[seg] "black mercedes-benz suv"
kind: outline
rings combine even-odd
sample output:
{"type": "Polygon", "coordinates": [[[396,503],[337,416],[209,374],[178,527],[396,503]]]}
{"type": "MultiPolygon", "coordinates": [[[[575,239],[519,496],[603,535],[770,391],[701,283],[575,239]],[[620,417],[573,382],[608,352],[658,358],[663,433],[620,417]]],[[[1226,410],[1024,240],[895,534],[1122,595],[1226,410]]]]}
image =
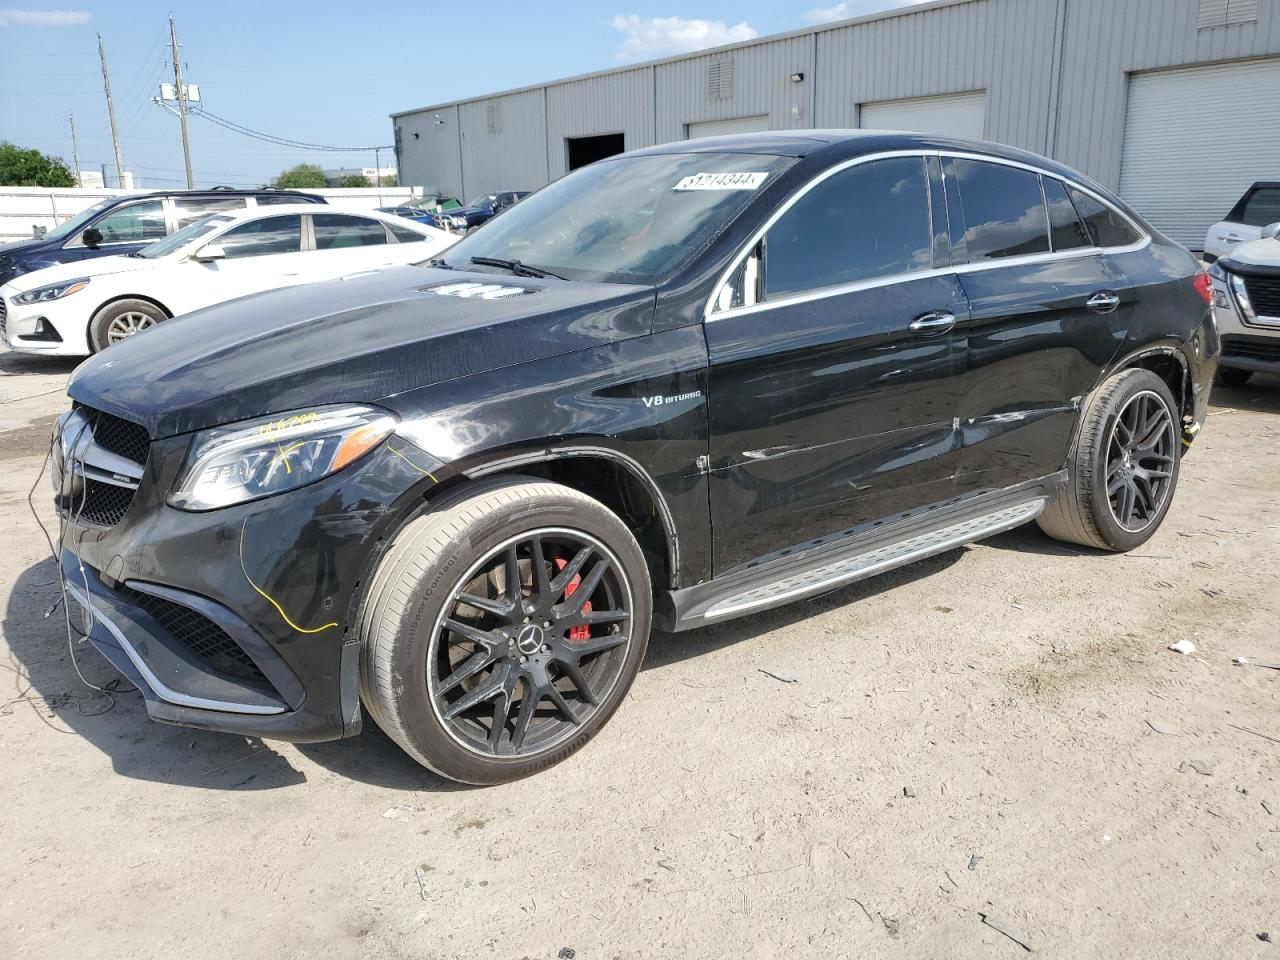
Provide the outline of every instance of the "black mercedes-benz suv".
{"type": "Polygon", "coordinates": [[[1203,421],[1219,347],[1198,262],[1095,182],[1043,157],[986,143],[877,132],[808,131],[723,137],[648,148],[596,163],[544,188],[432,262],[236,300],[113,346],[79,367],[52,448],[65,591],[80,604],[92,643],[139,688],[154,719],[269,738],[321,741],[358,732],[363,708],[417,760],[451,779],[490,784],[530,774],[568,757],[596,733],[621,703],[642,661],[652,625],[669,632],[718,623],[833,588],[1034,520],[1051,536],[1105,550],[1129,550],[1152,536],[1171,504],[1181,457],[1203,421]]]}

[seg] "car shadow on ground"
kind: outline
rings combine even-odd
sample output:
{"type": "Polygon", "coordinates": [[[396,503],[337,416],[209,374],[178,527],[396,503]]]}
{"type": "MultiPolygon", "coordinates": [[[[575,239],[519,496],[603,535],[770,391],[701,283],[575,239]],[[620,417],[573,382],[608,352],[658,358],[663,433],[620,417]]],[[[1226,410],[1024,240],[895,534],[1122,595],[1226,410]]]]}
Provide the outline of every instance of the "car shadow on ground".
{"type": "Polygon", "coordinates": [[[47,375],[70,374],[85,358],[69,357],[39,356],[0,349],[0,376],[12,376],[42,374],[47,375]]]}
{"type": "MultiPolygon", "coordinates": [[[[20,711],[30,710],[51,730],[85,739],[110,759],[114,772],[125,777],[202,789],[238,791],[268,790],[302,784],[308,776],[270,742],[161,724],[149,720],[140,694],[122,679],[92,647],[73,638],[76,663],[69,656],[66,621],[61,606],[46,618],[45,612],[60,594],[55,563],[50,558],[27,568],[14,583],[2,626],[11,651],[9,664],[0,664],[0,673],[10,674],[0,695],[0,722],[20,711]],[[102,694],[85,686],[77,675],[76,665],[89,682],[111,690],[102,694]]],[[[643,669],[655,669],[766,634],[825,611],[930,575],[948,567],[964,554],[963,547],[807,601],[711,627],[676,634],[654,633],[643,669]]],[[[336,775],[392,790],[418,792],[472,789],[437,776],[414,763],[366,714],[362,734],[347,740],[295,746],[307,759],[336,775]]]]}
{"type": "Polygon", "coordinates": [[[1246,384],[1240,387],[1229,387],[1219,384],[1215,384],[1210,395],[1210,415],[1225,409],[1239,409],[1254,412],[1280,414],[1280,375],[1254,373],[1246,384]]]}
{"type": "MultiPolygon", "coordinates": [[[[266,790],[305,783],[307,776],[275,744],[253,738],[215,733],[157,723],[148,718],[141,696],[89,644],[73,639],[76,663],[69,656],[66,620],[61,606],[46,618],[45,612],[60,596],[56,565],[50,558],[25,569],[14,581],[2,624],[10,650],[9,663],[0,662],[0,723],[12,722],[20,712],[31,711],[48,729],[86,740],[108,757],[116,774],[132,778],[203,789],[243,791],[266,790]],[[84,686],[77,674],[77,665],[87,681],[110,691],[102,694],[84,686]]],[[[339,776],[399,791],[447,791],[466,788],[428,772],[413,761],[366,716],[362,733],[355,738],[327,743],[297,745],[306,758],[339,776]]]]}

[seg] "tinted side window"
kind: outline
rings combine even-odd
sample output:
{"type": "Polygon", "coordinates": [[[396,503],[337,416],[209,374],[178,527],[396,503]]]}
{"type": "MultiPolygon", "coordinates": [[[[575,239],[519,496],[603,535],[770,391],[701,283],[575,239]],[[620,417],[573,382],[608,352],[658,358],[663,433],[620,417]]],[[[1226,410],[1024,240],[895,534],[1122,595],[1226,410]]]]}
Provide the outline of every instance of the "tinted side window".
{"type": "Polygon", "coordinates": [[[922,157],[903,157],[860,164],[834,174],[805,194],[768,230],[765,243],[765,291],[767,298],[931,267],[931,236],[927,184],[922,157]]]}
{"type": "Polygon", "coordinates": [[[1256,226],[1265,226],[1280,220],[1280,188],[1260,187],[1252,192],[1243,205],[1241,220],[1244,224],[1256,226]]]}
{"type": "Polygon", "coordinates": [[[387,235],[382,223],[367,218],[337,214],[313,214],[312,218],[316,249],[320,250],[346,248],[387,243],[387,235]]]}
{"type": "Polygon", "coordinates": [[[1076,208],[1089,231],[1094,244],[1101,247],[1126,245],[1137,241],[1140,237],[1120,214],[1098,200],[1074,188],[1068,187],[1068,191],[1076,208]]]}
{"type": "Polygon", "coordinates": [[[175,198],[174,203],[177,229],[179,229],[215,213],[242,210],[247,206],[245,198],[175,198]]]}
{"type": "Polygon", "coordinates": [[[298,196],[265,194],[267,195],[257,195],[256,198],[258,205],[301,203],[313,202],[309,198],[298,196]]]}
{"type": "Polygon", "coordinates": [[[964,241],[968,262],[1049,252],[1048,224],[1037,175],[1029,171],[1003,165],[956,158],[952,164],[958,183],[965,226],[964,241]]]}
{"type": "Polygon", "coordinates": [[[403,243],[408,243],[421,242],[427,238],[411,230],[399,225],[389,225],[390,230],[398,242],[403,243]]]}
{"type": "Polygon", "coordinates": [[[1042,180],[1049,217],[1052,246],[1054,251],[1093,246],[1090,236],[1080,219],[1061,181],[1045,176],[1042,180]]]}
{"type": "Polygon", "coordinates": [[[150,241],[166,237],[166,226],[162,200],[154,200],[131,204],[117,208],[91,225],[102,233],[104,243],[116,243],[150,241]]]}
{"type": "Polygon", "coordinates": [[[296,252],[301,250],[301,218],[298,214],[263,218],[237,227],[221,235],[215,242],[222,247],[227,258],[247,257],[296,252]]]}

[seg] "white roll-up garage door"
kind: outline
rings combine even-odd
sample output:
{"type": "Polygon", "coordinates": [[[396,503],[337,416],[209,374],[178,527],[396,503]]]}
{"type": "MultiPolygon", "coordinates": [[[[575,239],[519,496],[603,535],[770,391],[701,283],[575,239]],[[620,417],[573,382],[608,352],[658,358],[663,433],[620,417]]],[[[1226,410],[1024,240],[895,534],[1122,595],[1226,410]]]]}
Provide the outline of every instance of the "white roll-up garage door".
{"type": "Polygon", "coordinates": [[[713,121],[695,122],[687,124],[687,139],[693,139],[703,137],[765,131],[769,129],[769,116],[754,116],[748,117],[713,121]]]}
{"type": "Polygon", "coordinates": [[[985,122],[985,92],[980,91],[959,94],[863,103],[859,111],[859,126],[868,129],[900,130],[978,139],[984,138],[985,122]]]}
{"type": "Polygon", "coordinates": [[[1130,76],[1119,194],[1162,231],[1190,248],[1202,250],[1207,228],[1224,217],[1250,184],[1258,180],[1280,178],[1280,59],[1276,58],[1140,74],[1130,76]]]}

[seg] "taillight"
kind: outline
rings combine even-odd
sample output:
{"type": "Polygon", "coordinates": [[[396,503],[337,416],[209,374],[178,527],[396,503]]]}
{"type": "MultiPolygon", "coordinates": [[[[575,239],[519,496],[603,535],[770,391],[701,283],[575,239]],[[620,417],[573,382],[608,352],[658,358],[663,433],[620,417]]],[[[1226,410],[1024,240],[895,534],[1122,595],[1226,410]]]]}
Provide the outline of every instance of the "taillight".
{"type": "Polygon", "coordinates": [[[1211,280],[1209,275],[1206,271],[1201,271],[1195,275],[1193,282],[1194,288],[1207,305],[1212,302],[1212,295],[1211,280]]]}

